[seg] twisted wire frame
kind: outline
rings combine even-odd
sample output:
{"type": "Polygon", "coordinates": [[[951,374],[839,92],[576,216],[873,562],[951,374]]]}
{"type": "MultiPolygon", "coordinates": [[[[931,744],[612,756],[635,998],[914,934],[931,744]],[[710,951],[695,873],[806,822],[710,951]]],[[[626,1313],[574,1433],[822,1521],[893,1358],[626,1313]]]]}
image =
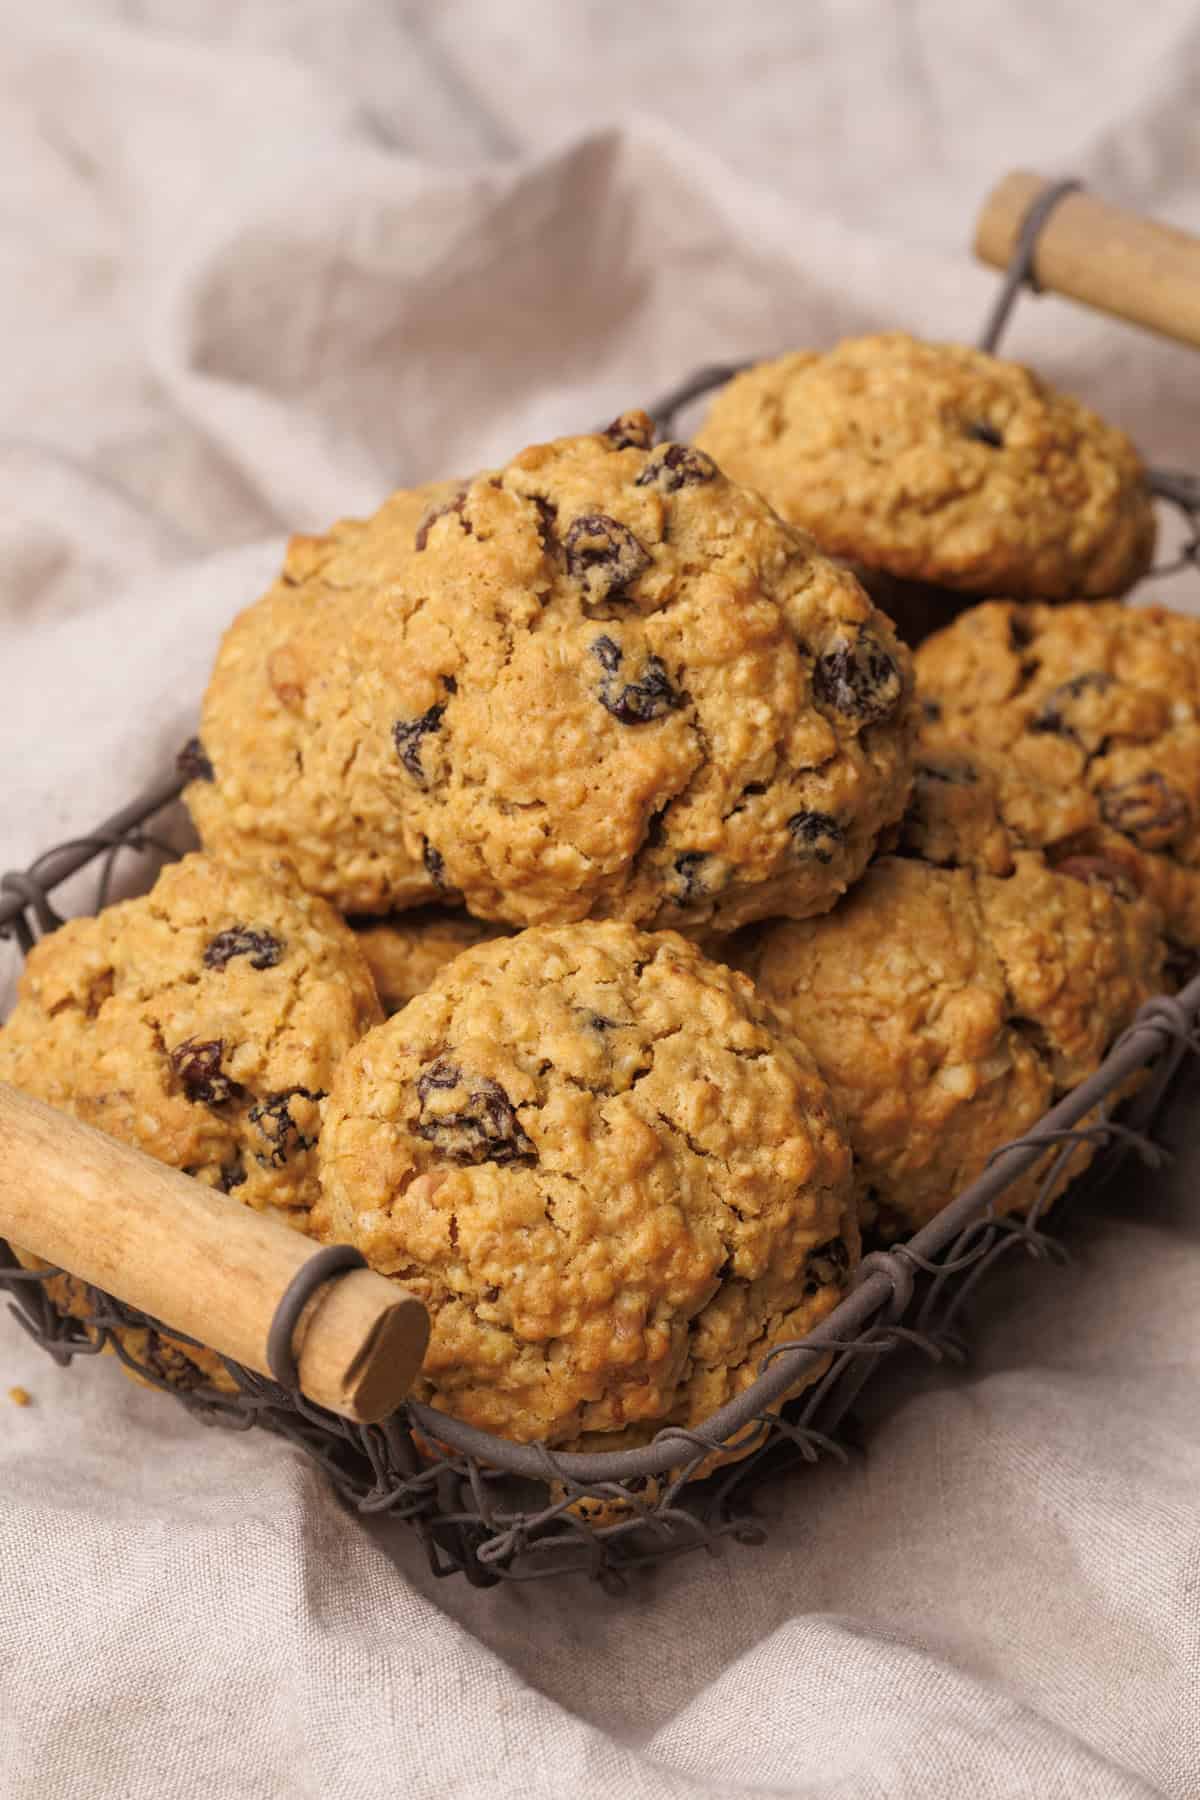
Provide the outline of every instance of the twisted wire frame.
{"type": "MultiPolygon", "coordinates": [[[[421,1535],[435,1575],[461,1574],[479,1586],[582,1572],[619,1591],[633,1568],[693,1550],[762,1542],[767,1533],[754,1505],[762,1483],[825,1457],[846,1461],[855,1404],[866,1385],[903,1352],[958,1364],[966,1357],[963,1310],[986,1276],[1016,1258],[1065,1261],[1066,1249],[1045,1227],[1050,1197],[1081,1144],[1095,1152],[1088,1171],[1055,1206],[1055,1220],[1135,1160],[1154,1168],[1167,1154],[1153,1139],[1155,1120],[1186,1058],[1200,1054],[1199,974],[1176,995],[1148,1002],[1093,1076],[1056,1105],[1030,1133],[996,1151],[983,1175],[908,1241],[865,1256],[850,1291],[808,1337],[772,1348],[751,1385],[694,1431],[668,1427],[642,1448],[582,1455],[501,1440],[414,1401],[377,1426],[356,1425],[310,1403],[296,1388],[288,1343],[305,1284],[281,1302],[272,1381],[223,1358],[229,1392],[192,1370],[181,1385],[177,1358],[164,1362],[161,1335],[170,1328],[96,1289],[83,1287],[78,1315],[60,1312],[46,1286],[58,1270],[25,1268],[0,1240],[0,1278],[18,1322],[61,1364],[109,1350],[142,1380],[169,1393],[201,1422],[233,1429],[263,1428],[285,1438],[315,1462],[353,1510],[410,1521],[421,1535]],[[1045,1164],[1036,1199],[1020,1218],[1004,1215],[1004,1192],[1040,1160],[1045,1164]],[[1135,1101],[1117,1120],[1107,1106],[1143,1071],[1135,1101]]],[[[184,782],[178,774],[148,791],[90,834],[49,851],[23,871],[0,877],[0,936],[12,937],[22,954],[62,922],[49,897],[57,885],[95,864],[95,909],[107,903],[119,859],[137,857],[143,865],[179,854],[155,825],[177,801],[184,782]]],[[[1053,204],[1075,184],[1059,184],[1032,209],[981,341],[993,349],[1022,287],[1031,285],[1035,239],[1053,204]]],[[[1183,550],[1158,576],[1200,564],[1200,480],[1176,472],[1156,471],[1153,490],[1183,515],[1189,533],[1183,550]]],[[[678,414],[746,364],[700,370],[653,409],[661,433],[672,434],[678,414]]],[[[310,1259],[311,1285],[336,1276],[337,1254],[325,1250],[310,1259]]]]}

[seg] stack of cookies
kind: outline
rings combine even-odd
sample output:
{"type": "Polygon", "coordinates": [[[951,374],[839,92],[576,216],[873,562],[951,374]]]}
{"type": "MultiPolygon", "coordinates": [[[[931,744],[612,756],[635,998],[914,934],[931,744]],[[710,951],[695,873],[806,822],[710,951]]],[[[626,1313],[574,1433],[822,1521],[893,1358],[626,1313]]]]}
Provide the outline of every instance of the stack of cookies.
{"type": "MultiPolygon", "coordinates": [[[[1200,944],[1200,623],[1114,603],[1150,559],[1154,522],[1140,462],[1124,436],[1014,365],[893,335],[761,366],[720,395],[695,445],[656,442],[645,414],[623,414],[604,432],[528,448],[502,469],[395,495],[372,517],[291,542],[279,580],[226,634],[186,760],[187,802],[205,849],[165,872],[150,895],[67,925],[30,955],[17,1011],[0,1037],[1,1076],[325,1241],[349,1242],[425,1299],[433,1329],[418,1396],[498,1435],[570,1448],[629,1447],[671,1424],[694,1428],[752,1381],[772,1347],[804,1335],[847,1293],[862,1247],[912,1232],[1084,1075],[1164,979],[1164,959],[1200,944]],[[911,654],[872,594],[940,606],[997,591],[911,654]]],[[[168,1345],[168,1379],[212,1379],[202,1359],[168,1345]]],[[[1014,1208],[1032,1203],[1038,1170],[1008,1196],[1014,1208]]]]}

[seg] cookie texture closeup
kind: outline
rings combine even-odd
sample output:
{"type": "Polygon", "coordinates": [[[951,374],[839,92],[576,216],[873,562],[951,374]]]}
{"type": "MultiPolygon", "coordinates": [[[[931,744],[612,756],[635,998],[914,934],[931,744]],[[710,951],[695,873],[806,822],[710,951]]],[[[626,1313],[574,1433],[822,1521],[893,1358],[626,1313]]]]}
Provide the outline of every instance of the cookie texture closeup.
{"type": "Polygon", "coordinates": [[[316,1145],[323,1102],[341,1057],[382,1015],[366,964],[351,932],[326,903],[301,891],[288,871],[277,870],[275,880],[195,854],[163,870],[150,894],[69,922],[39,943],[28,956],[15,1010],[0,1032],[0,1079],[245,1202],[303,1228],[317,1196],[316,1145]]]}
{"type": "Polygon", "coordinates": [[[357,924],[355,936],[370,968],[384,1012],[392,1014],[429,986],[436,974],[465,949],[506,933],[506,928],[475,919],[465,912],[428,906],[388,918],[357,924]]]}
{"type": "Polygon", "coordinates": [[[606,432],[529,448],[498,473],[478,477],[423,527],[419,551],[355,618],[356,705],[373,760],[386,747],[386,787],[410,834],[410,847],[476,915],[522,925],[611,916],[646,925],[725,930],[773,912],[799,917],[827,909],[864,868],[882,828],[900,815],[909,789],[912,715],[909,656],[853,576],[831,563],[754,494],[728,481],[708,456],[678,443],[655,446],[644,414],[626,414],[606,432]]]}
{"type": "MultiPolygon", "coordinates": [[[[1170,940],[1190,951],[1200,947],[1200,620],[1158,607],[1130,608],[1115,604],[1051,606],[994,602],[976,607],[921,647],[917,659],[923,703],[918,766],[966,752],[991,796],[995,817],[1013,847],[1041,849],[1052,863],[1144,894],[1161,906],[1170,940]]],[[[937,861],[985,867],[977,840],[942,816],[937,861]]]]}
{"type": "Polygon", "coordinates": [[[696,440],[736,480],[757,488],[783,516],[811,533],[823,549],[901,578],[982,594],[1058,599],[1121,594],[1149,568],[1155,539],[1154,513],[1142,463],[1128,437],[1074,399],[1055,391],[1028,369],[964,346],[928,343],[896,331],[845,341],[826,354],[795,352],[736,376],[718,395],[696,440]]]}
{"type": "Polygon", "coordinates": [[[213,853],[268,869],[283,854],[293,863],[304,886],[350,911],[380,912],[430,901],[441,892],[435,873],[408,847],[402,818],[380,782],[380,764],[390,756],[391,745],[363,736],[351,703],[357,671],[349,656],[349,620],[367,591],[398,577],[426,514],[457,489],[445,483],[397,493],[368,521],[343,520],[322,536],[292,538],[281,574],[268,593],[238,616],[223,640],[203,703],[200,735],[183,756],[183,771],[192,777],[184,797],[205,847],[213,853]]]}
{"type": "MultiPolygon", "coordinates": [[[[900,857],[882,857],[836,912],[818,920],[771,923],[746,936],[739,960],[813,1053],[850,1133],[863,1231],[886,1240],[907,1234],[927,1221],[983,1171],[993,1150],[1031,1128],[1054,1102],[1096,1068],[1110,1044],[1161,982],[1162,954],[1158,912],[1144,899],[1123,900],[1106,883],[1052,871],[1036,854],[1020,852],[1007,879],[900,857]]],[[[1026,1210],[1036,1196],[1048,1159],[1010,1186],[1001,1203],[1006,1211],[1026,1210]]],[[[1086,1149],[1074,1156],[1057,1189],[1089,1160],[1086,1149]]]]}
{"type": "Polygon", "coordinates": [[[465,951],[426,991],[352,1050],[335,1079],[321,1141],[322,1234],[357,1246],[376,1269],[399,1278],[429,1306],[433,1334],[416,1397],[510,1439],[572,1444],[598,1432],[649,1434],[667,1422],[694,1426],[751,1382],[772,1345],[805,1334],[842,1298],[858,1255],[848,1149],[810,1055],[758,1000],[743,976],[710,963],[685,939],[610,922],[531,930],[465,951]]]}

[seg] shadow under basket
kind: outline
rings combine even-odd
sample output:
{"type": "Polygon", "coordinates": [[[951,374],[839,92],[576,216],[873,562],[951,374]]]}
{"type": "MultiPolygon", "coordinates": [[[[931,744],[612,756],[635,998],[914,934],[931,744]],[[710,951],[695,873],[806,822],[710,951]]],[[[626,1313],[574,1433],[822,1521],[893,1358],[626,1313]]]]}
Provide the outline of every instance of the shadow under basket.
{"type": "MultiPolygon", "coordinates": [[[[378,1425],[355,1424],[306,1400],[292,1381],[271,1380],[222,1358],[230,1391],[208,1384],[198,1370],[186,1387],[166,1378],[170,1356],[160,1340],[169,1326],[86,1287],[86,1317],[58,1311],[45,1287],[57,1270],[28,1270],[0,1240],[0,1286],[9,1289],[14,1316],[59,1364],[109,1349],[145,1380],[169,1393],[202,1423],[233,1429],[261,1428],[285,1438],[315,1462],[354,1511],[408,1520],[421,1535],[435,1575],[460,1573],[477,1586],[581,1572],[620,1590],[630,1569],[689,1551],[763,1542],[766,1534],[754,1505],[763,1484],[822,1458],[846,1459],[853,1407],[866,1385],[902,1353],[961,1363],[965,1355],[963,1309],[986,1275],[1029,1259],[1066,1259],[1062,1245],[1045,1228],[1045,1200],[1081,1141],[1096,1148],[1090,1168],[1055,1205],[1054,1223],[1137,1163],[1153,1168],[1165,1155],[1153,1136],[1164,1101],[1188,1055],[1200,1054],[1200,975],[1175,995],[1150,1001],[1091,1078],[1056,1105],[1030,1133],[994,1154],[985,1174],[908,1241],[865,1256],[851,1290],[808,1338],[773,1349],[753,1384],[696,1430],[667,1429],[642,1449],[580,1455],[509,1443],[411,1401],[378,1425]],[[1022,1218],[1003,1217],[1004,1191],[1049,1152],[1040,1201],[1022,1218]],[[1146,1072],[1132,1104],[1110,1119],[1105,1104],[1140,1071],[1146,1072]],[[705,1479],[691,1479],[718,1451],[737,1451],[705,1479]],[[778,1404],[816,1366],[822,1372],[794,1400],[778,1404]]],[[[90,835],[49,851],[28,869],[0,880],[0,934],[14,939],[21,954],[62,922],[48,896],[58,885],[90,866],[99,870],[92,903],[106,904],[119,860],[139,857],[144,887],[156,860],[178,854],[162,831],[183,784],[177,775],[144,794],[90,835]]],[[[993,350],[1021,286],[1030,283],[1037,238],[1055,201],[1073,185],[1059,183],[1022,232],[982,342],[993,350]]],[[[1152,474],[1153,490],[1184,518],[1184,550],[1157,578],[1200,561],[1200,481],[1162,471],[1152,474]]],[[[683,410],[734,374],[741,364],[701,371],[653,409],[660,430],[671,431],[683,410]]]]}

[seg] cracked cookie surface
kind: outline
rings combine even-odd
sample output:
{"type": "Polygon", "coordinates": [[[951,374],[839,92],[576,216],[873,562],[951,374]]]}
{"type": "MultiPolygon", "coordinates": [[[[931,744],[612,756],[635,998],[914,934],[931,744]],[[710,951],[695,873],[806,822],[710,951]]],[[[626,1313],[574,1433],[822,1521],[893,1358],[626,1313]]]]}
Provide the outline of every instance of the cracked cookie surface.
{"type": "MultiPolygon", "coordinates": [[[[1007,879],[890,856],[880,859],[835,913],[814,921],[770,923],[745,936],[738,960],[811,1050],[834,1095],[853,1147],[862,1229],[884,1240],[906,1235],[929,1220],[983,1170],[993,1150],[1032,1127],[1052,1103],[1094,1070],[1112,1041],[1162,982],[1161,915],[1142,898],[1121,899],[1107,883],[1049,869],[1037,854],[1018,852],[1007,879]]],[[[1027,1210],[1047,1169],[1045,1161],[1015,1181],[999,1203],[1005,1211],[1027,1210]]],[[[1083,1150],[1073,1160],[1059,1187],[1089,1160],[1083,1150]]]]}
{"type": "Polygon", "coordinates": [[[390,747],[362,737],[351,703],[357,671],[349,655],[348,620],[370,589],[395,577],[413,550],[423,519],[457,489],[456,483],[437,483],[395,493],[369,521],[343,520],[323,536],[292,538],[280,576],[265,596],[241,613],[224,636],[204,700],[199,738],[185,751],[184,772],[193,775],[184,797],[206,849],[234,860],[266,868],[282,854],[292,862],[304,886],[350,911],[380,912],[430,901],[441,891],[436,869],[407,847],[402,818],[381,787],[379,766],[390,747]]]}
{"type": "Polygon", "coordinates": [[[39,943],[28,957],[14,1011],[0,1033],[0,1078],[259,1210],[270,1211],[303,1229],[317,1195],[316,1144],[323,1100],[341,1056],[382,1016],[369,971],[351,932],[326,903],[299,890],[287,869],[268,877],[196,854],[164,869],[150,893],[69,922],[39,943]]]}
{"type": "MultiPolygon", "coordinates": [[[[1039,848],[1052,864],[1106,874],[1116,887],[1135,888],[1160,906],[1171,942],[1190,950],[1200,949],[1200,620],[1158,607],[1130,608],[1113,603],[1052,606],[991,602],[972,609],[921,648],[916,659],[923,702],[917,765],[966,751],[990,792],[996,820],[1013,848],[1039,848]]],[[[975,825],[941,816],[939,861],[981,866],[981,850],[975,825]]]]}
{"type": "Polygon", "coordinates": [[[594,1434],[699,1422],[750,1382],[770,1345],[805,1333],[842,1298],[858,1252],[847,1146],[808,1053],[756,998],[744,977],[710,963],[684,939],[611,922],[535,929],[466,951],[399,1014],[365,1037],[341,1066],[330,1098],[320,1147],[323,1235],[355,1244],[375,1268],[399,1278],[429,1306],[433,1332],[417,1396],[466,1421],[514,1439],[569,1443],[594,1434]]]}
{"type": "Polygon", "coordinates": [[[628,413],[608,432],[531,447],[497,473],[478,477],[430,523],[402,578],[357,617],[362,680],[355,689],[366,737],[389,748],[388,789],[411,830],[411,852],[431,859],[475,915],[523,925],[612,916],[647,925],[728,930],[769,912],[800,916],[827,909],[863,869],[882,827],[900,815],[908,790],[912,717],[910,658],[856,581],[698,452],[682,444],[654,446],[646,416],[628,413]]]}
{"type": "Polygon", "coordinates": [[[759,489],[784,517],[811,532],[824,549],[900,578],[976,593],[1064,599],[1121,594],[1145,573],[1153,554],[1155,522],[1143,466],[1129,438],[1074,399],[1052,389],[1028,369],[961,345],[929,343],[897,331],[845,341],[826,354],[796,352],[756,366],[733,379],[718,395],[696,440],[733,478],[759,489]]]}
{"type": "Polygon", "coordinates": [[[444,908],[426,907],[385,919],[355,922],[355,936],[371,970],[384,1011],[391,1015],[428,987],[436,975],[463,950],[507,933],[503,926],[474,919],[467,913],[444,908]]]}

